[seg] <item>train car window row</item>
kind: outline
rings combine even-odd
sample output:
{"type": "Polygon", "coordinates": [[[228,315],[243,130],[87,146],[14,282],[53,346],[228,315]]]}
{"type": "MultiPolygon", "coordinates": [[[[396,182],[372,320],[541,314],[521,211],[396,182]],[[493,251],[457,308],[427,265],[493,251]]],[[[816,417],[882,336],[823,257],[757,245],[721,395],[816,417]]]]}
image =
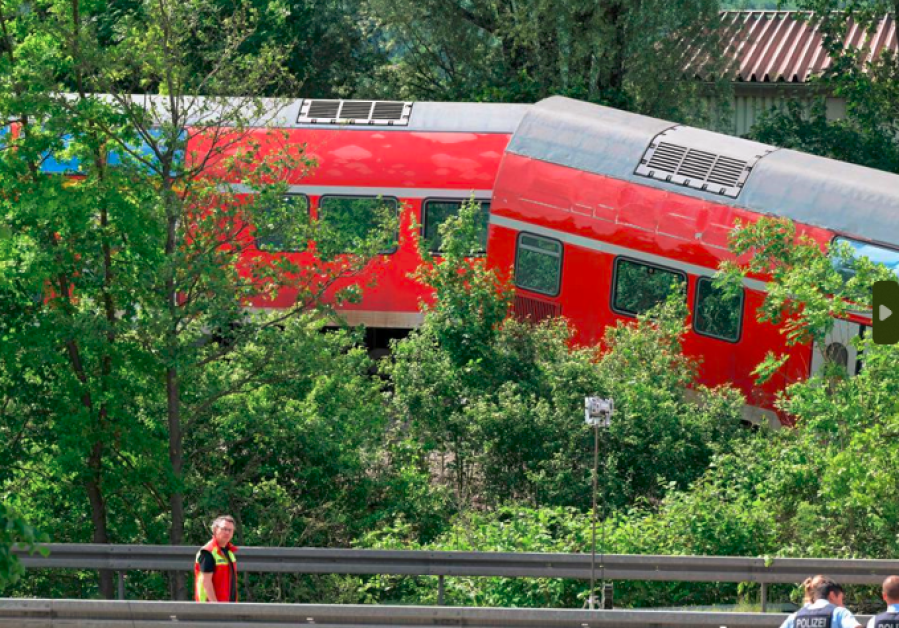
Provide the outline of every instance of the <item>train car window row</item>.
{"type": "MultiPolygon", "coordinates": [[[[422,235],[430,252],[436,254],[441,252],[441,237],[439,233],[439,228],[449,217],[458,215],[464,201],[454,200],[448,200],[430,199],[425,201],[423,211],[423,228],[422,235]]],[[[481,244],[480,250],[475,252],[475,255],[486,255],[486,250],[489,220],[490,203],[482,200],[479,204],[482,210],[482,220],[479,226],[479,240],[481,244]]]]}
{"type": "Polygon", "coordinates": [[[258,249],[273,252],[303,252],[308,248],[307,229],[310,215],[309,208],[309,199],[305,194],[285,195],[283,203],[276,207],[263,208],[264,219],[255,227],[255,244],[258,249]]]}
{"type": "Polygon", "coordinates": [[[835,237],[832,244],[847,243],[851,249],[852,258],[848,260],[835,258],[834,266],[846,281],[855,275],[854,262],[858,257],[865,257],[874,263],[883,264],[899,276],[899,251],[843,237],[835,237]]]}
{"type": "Polygon", "coordinates": [[[743,292],[742,288],[735,296],[715,287],[711,278],[707,277],[700,277],[697,281],[697,286],[693,318],[695,331],[699,334],[730,342],[738,342],[741,334],[743,302],[743,292]]]}
{"type": "Polygon", "coordinates": [[[686,294],[687,277],[683,272],[620,257],[615,260],[613,287],[612,310],[630,316],[637,316],[666,300],[675,290],[686,294]]]}
{"type": "Polygon", "coordinates": [[[515,285],[520,288],[554,297],[559,294],[562,269],[562,245],[560,241],[527,233],[519,233],[516,249],[515,278],[515,285]]]}
{"type": "MultiPolygon", "coordinates": [[[[388,197],[340,196],[324,196],[319,199],[318,210],[318,226],[319,236],[316,242],[318,252],[325,259],[330,259],[348,251],[365,240],[373,230],[378,227],[383,212],[387,212],[398,218],[399,203],[396,198],[388,197]]],[[[386,249],[379,252],[383,254],[390,254],[396,251],[398,246],[398,233],[393,233],[386,249]]]]}

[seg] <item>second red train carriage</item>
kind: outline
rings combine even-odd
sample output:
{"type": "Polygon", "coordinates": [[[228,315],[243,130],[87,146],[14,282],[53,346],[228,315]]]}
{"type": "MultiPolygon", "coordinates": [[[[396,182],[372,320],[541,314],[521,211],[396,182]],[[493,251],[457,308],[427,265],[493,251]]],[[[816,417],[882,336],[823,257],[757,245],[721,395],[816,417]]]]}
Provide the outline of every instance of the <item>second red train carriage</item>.
{"type": "MultiPolygon", "coordinates": [[[[899,176],[564,98],[552,98],[532,106],[517,129],[501,165],[492,202],[488,254],[494,265],[514,265],[517,309],[523,314],[560,314],[571,320],[581,342],[597,342],[608,325],[632,318],[665,298],[672,289],[683,289],[692,315],[684,351],[701,359],[700,381],[710,385],[732,382],[747,395],[746,419],[779,423],[772,409],[775,393],[793,381],[807,377],[823,363],[823,353],[809,345],[788,347],[780,328],[757,320],[755,312],[764,299],[765,277],[748,277],[739,298],[727,298],[713,287],[711,278],[721,261],[734,257],[727,251],[728,236],[738,219],[745,223],[764,215],[785,217],[797,222],[797,230],[825,246],[835,238],[846,239],[859,253],[897,268],[899,262],[899,197],[899,176]],[[757,387],[751,374],[769,350],[790,355],[787,365],[767,383],[757,387]]],[[[838,321],[826,344],[826,355],[843,362],[851,375],[861,366],[851,339],[866,332],[871,317],[838,321]]]]}

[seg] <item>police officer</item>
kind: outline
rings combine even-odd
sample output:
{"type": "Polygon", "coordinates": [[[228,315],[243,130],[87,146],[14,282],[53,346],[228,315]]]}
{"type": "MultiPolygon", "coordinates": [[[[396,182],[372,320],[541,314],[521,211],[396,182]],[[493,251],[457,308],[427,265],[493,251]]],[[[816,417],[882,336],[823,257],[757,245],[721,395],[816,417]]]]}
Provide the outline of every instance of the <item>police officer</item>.
{"type": "Polygon", "coordinates": [[[899,628],[899,576],[889,576],[884,581],[882,587],[882,597],[888,606],[886,611],[872,618],[867,624],[867,628],[899,628]]]}
{"type": "Polygon", "coordinates": [[[791,615],[782,623],[781,628],[856,628],[862,625],[855,618],[844,606],[844,593],[841,586],[828,577],[820,577],[814,588],[814,601],[791,615]]]}

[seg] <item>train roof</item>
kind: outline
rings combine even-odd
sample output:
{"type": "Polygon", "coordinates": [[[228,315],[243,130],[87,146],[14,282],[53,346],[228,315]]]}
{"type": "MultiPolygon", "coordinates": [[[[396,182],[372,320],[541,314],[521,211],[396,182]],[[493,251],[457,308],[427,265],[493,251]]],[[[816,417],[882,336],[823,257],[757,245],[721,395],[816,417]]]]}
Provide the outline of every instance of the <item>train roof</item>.
{"type": "Polygon", "coordinates": [[[530,107],[509,144],[508,152],[577,169],[771,215],[892,246],[899,246],[899,175],[689,127],[670,122],[560,97],[548,98],[530,107]],[[705,164],[722,164],[722,172],[703,170],[705,164]],[[685,166],[692,159],[693,170],[678,170],[678,164],[685,166]]]}
{"type": "MultiPolygon", "coordinates": [[[[213,124],[239,116],[246,125],[253,127],[360,130],[504,134],[512,135],[531,105],[480,103],[416,102],[303,99],[278,99],[183,97],[183,107],[189,124],[213,124]],[[311,106],[331,115],[320,117],[309,116],[311,106]]],[[[122,97],[134,105],[148,110],[153,117],[160,122],[169,119],[168,100],[166,96],[148,95],[127,95],[122,97]]],[[[110,95],[98,95],[102,99],[111,100],[110,95]]]]}

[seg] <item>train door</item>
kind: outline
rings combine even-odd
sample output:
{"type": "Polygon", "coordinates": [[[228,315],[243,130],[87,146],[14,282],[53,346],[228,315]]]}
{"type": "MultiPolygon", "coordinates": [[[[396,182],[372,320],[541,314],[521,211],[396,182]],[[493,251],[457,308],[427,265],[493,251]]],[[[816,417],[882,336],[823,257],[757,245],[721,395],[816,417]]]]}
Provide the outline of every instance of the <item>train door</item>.
{"type": "Polygon", "coordinates": [[[817,343],[813,351],[811,370],[811,375],[818,373],[823,367],[826,360],[833,361],[845,368],[851,377],[859,373],[862,367],[861,357],[851,339],[858,337],[865,337],[867,326],[844,320],[837,320],[825,339],[823,351],[817,343]]]}

